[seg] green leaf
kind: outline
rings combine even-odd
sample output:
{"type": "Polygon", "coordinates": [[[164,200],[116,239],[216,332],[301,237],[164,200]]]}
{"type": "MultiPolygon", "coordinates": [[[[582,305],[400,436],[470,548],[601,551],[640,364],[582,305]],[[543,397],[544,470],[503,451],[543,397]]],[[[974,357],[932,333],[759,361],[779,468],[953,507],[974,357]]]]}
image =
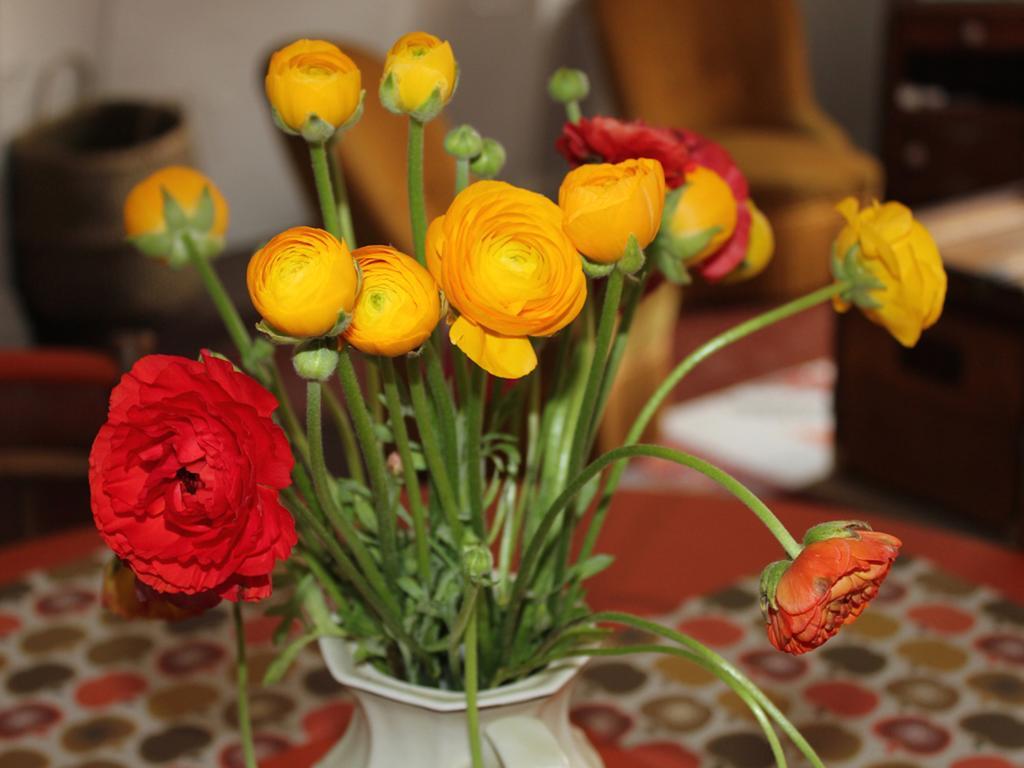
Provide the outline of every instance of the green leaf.
{"type": "Polygon", "coordinates": [[[213,227],[215,216],[215,208],[209,185],[205,185],[199,199],[194,213],[190,222],[191,227],[201,233],[207,233],[213,227]]]}
{"type": "Polygon", "coordinates": [[[569,570],[567,580],[574,580],[585,581],[609,567],[614,561],[614,556],[607,554],[598,554],[590,557],[586,560],[576,564],[569,570]]]}
{"type": "Polygon", "coordinates": [[[670,283],[677,285],[689,285],[692,281],[688,271],[680,258],[677,257],[661,243],[656,241],[648,251],[652,258],[654,265],[670,283]]]}
{"type": "Polygon", "coordinates": [[[165,187],[161,187],[161,191],[163,199],[164,214],[164,218],[167,230],[173,233],[178,230],[186,228],[188,224],[188,217],[178,202],[168,191],[165,187]]]}
{"type": "Polygon", "coordinates": [[[168,259],[172,249],[172,237],[168,232],[164,231],[163,232],[151,233],[129,237],[128,240],[141,252],[145,255],[153,258],[168,259]]]}

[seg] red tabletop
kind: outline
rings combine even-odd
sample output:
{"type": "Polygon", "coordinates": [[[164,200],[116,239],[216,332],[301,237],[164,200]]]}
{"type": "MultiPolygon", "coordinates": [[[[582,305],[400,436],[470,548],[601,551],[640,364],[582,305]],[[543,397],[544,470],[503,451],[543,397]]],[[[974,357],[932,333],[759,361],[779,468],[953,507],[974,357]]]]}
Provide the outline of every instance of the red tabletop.
{"type": "MultiPolygon", "coordinates": [[[[601,550],[616,554],[616,564],[590,582],[589,599],[595,609],[620,609],[649,614],[667,613],[685,599],[723,589],[741,577],[758,572],[766,563],[782,557],[782,551],[755,517],[738,502],[722,497],[694,497],[668,493],[622,492],[616,500],[601,540],[601,550]]],[[[827,519],[865,519],[875,527],[902,538],[906,553],[925,556],[948,571],[969,581],[994,587],[1013,599],[1024,603],[1024,554],[971,536],[872,514],[786,501],[772,504],[774,510],[798,539],[809,526],[827,519]]],[[[78,530],[0,550],[0,584],[30,569],[51,567],[92,551],[99,539],[92,530],[78,530]]],[[[310,764],[329,747],[329,743],[313,743],[263,764],[272,768],[299,768],[310,764]]]]}

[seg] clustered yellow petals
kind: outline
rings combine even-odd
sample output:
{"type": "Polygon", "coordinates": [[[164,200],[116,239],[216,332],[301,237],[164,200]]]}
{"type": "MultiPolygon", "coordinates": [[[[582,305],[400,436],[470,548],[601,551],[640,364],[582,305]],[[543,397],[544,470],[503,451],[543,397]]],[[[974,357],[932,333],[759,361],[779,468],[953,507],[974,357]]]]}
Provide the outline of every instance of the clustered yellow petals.
{"type": "Polygon", "coordinates": [[[299,338],[314,338],[329,334],[336,326],[342,313],[352,313],[360,282],[354,259],[345,244],[324,230],[307,227],[295,227],[278,234],[252,256],[247,269],[247,286],[252,303],[271,329],[283,335],[299,338]]]}
{"type": "Polygon", "coordinates": [[[450,44],[427,32],[417,31],[404,35],[397,40],[387,54],[382,79],[382,85],[390,80],[394,89],[392,96],[386,102],[386,106],[396,112],[413,113],[424,107],[437,91],[440,101],[438,109],[449,102],[457,85],[458,67],[450,44]]]}
{"type": "Polygon", "coordinates": [[[616,164],[584,164],[567,174],[559,190],[559,203],[564,215],[564,228],[577,249],[593,262],[612,263],[623,258],[630,236],[634,236],[640,249],[647,247],[657,234],[660,226],[665,199],[665,180],[662,166],[656,159],[628,159],[616,164]]]}
{"type": "Polygon", "coordinates": [[[749,198],[745,203],[749,211],[751,218],[748,245],[742,262],[721,281],[726,284],[733,284],[751,279],[762,273],[768,267],[774,253],[774,234],[770,223],[764,214],[749,198]]]}
{"type": "Polygon", "coordinates": [[[438,285],[430,273],[411,257],[389,246],[373,245],[356,249],[353,253],[362,274],[362,285],[353,313],[351,323],[344,334],[345,340],[363,353],[393,357],[408,353],[420,347],[430,336],[441,317],[441,304],[438,285]]]}
{"type": "Polygon", "coordinates": [[[738,214],[735,198],[728,184],[719,174],[704,166],[697,166],[686,172],[684,185],[676,192],[674,206],[666,211],[665,224],[666,234],[678,242],[686,264],[696,264],[718,251],[732,235],[736,227],[738,214]]]}
{"type": "MultiPolygon", "coordinates": [[[[861,209],[853,197],[842,200],[837,209],[847,222],[835,240],[834,249],[837,258],[844,259],[853,247],[860,265],[882,286],[870,293],[877,307],[862,307],[868,318],[886,328],[904,346],[910,347],[916,344],[923,330],[935,325],[941,314],[946,292],[947,278],[937,246],[928,231],[914,218],[910,209],[898,202],[876,203],[861,209]]],[[[845,311],[850,307],[847,301],[837,297],[834,302],[838,311],[845,311]]]]}
{"type": "Polygon", "coordinates": [[[164,191],[174,199],[185,214],[190,217],[194,215],[204,190],[209,189],[214,207],[214,216],[210,234],[222,237],[227,229],[229,216],[227,203],[217,186],[206,176],[193,168],[182,166],[168,166],[155,172],[132,188],[125,201],[123,212],[125,232],[130,237],[159,233],[166,231],[164,191]]]}
{"type": "Polygon", "coordinates": [[[315,116],[336,129],[353,117],[359,107],[362,93],[361,74],[354,62],[335,45],[327,41],[302,39],[294,42],[274,53],[270,60],[265,80],[266,95],[282,123],[295,132],[301,132],[309,119],[315,116]]]}
{"type": "Polygon", "coordinates": [[[581,261],[573,243],[562,229],[562,211],[542,195],[498,181],[480,181],[469,186],[456,197],[446,213],[432,222],[427,233],[427,264],[458,316],[450,328],[450,339],[475,363],[501,379],[523,377],[535,368],[538,361],[528,337],[548,337],[570,324],[584,306],[587,290],[581,261]]]}

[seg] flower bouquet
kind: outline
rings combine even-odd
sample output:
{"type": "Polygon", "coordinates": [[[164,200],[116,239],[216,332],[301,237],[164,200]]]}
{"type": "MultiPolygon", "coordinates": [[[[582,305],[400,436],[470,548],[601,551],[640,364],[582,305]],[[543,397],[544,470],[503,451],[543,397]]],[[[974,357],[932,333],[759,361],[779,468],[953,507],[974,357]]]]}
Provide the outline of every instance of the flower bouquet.
{"type": "Polygon", "coordinates": [[[126,232],[142,253],[199,271],[236,347],[234,360],[205,349],[197,360],[153,354],[138,361],[112,392],[109,417],[92,448],[90,474],[94,521],[116,557],[107,574],[106,603],[123,615],[181,619],[226,598],[234,607],[238,640],[239,720],[247,764],[255,765],[246,702],[247,673],[240,607],[270,596],[272,573],[286,600],[274,605],[282,651],[265,678],[273,683],[305,645],[318,641],[332,671],[358,695],[362,710],[333,757],[336,765],[600,765],[595,753],[569,729],[563,693],[582,657],[642,652],[675,653],[715,673],[752,709],[780,766],[787,761],[778,730],[815,766],[822,762],[778,708],[738,670],[692,637],[629,614],[588,609],[586,581],[613,562],[596,544],[623,469],[634,457],[654,457],[706,475],[733,495],[775,535],[786,556],[763,570],[762,605],[769,641],[781,651],[800,654],[823,643],[862,611],[891,566],[901,542],[856,521],[823,522],[795,540],[765,504],[731,475],[693,455],[638,440],[660,405],[693,367],[716,351],[770,324],[829,300],[842,312],[854,304],[908,346],[939,317],[946,277],[934,242],[899,203],[838,205],[846,223],[830,255],[835,281],[714,337],[683,359],[650,397],[622,446],[594,458],[593,441],[623,356],[637,304],[655,281],[741,280],[763,270],[773,249],[771,227],[750,199],[745,180],[724,149],[694,133],[580,115],[588,81],[579,70],[558,70],[548,86],[569,116],[557,145],[571,165],[555,201],[495,179],[505,158],[500,145],[464,125],[450,132],[445,145],[457,168],[451,206],[428,226],[423,197],[423,125],[443,109],[457,88],[458,70],[450,44],[423,32],[399,38],[387,58],[378,98],[409,125],[408,186],[414,253],[358,243],[331,144],[358,127],[364,95],[360,72],[340,49],[324,41],[299,40],[272,55],[265,88],[277,126],[308,141],[324,227],[291,227],[254,252],[247,270],[248,291],[261,320],[255,330],[244,324],[210,264],[223,247],[229,209],[215,184],[193,168],[166,168],[138,184],[125,203],[126,232]],[[303,421],[286,395],[274,350],[284,345],[307,389],[303,421]],[[324,461],[324,410],[344,449],[345,471],[336,475],[324,461]],[[614,626],[634,628],[658,643],[606,643],[614,626]]]}

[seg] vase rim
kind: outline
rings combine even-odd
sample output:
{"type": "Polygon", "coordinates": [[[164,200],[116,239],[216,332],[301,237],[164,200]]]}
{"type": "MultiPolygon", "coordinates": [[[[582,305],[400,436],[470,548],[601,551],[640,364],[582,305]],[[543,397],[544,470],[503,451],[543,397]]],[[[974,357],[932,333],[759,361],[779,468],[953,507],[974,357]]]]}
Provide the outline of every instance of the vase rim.
{"type": "MultiPolygon", "coordinates": [[[[385,674],[368,664],[354,662],[351,651],[355,645],[341,638],[321,637],[319,643],[321,653],[329,670],[336,681],[349,688],[436,712],[456,712],[466,710],[465,692],[444,690],[402,681],[385,674]]],[[[581,655],[556,662],[526,678],[494,688],[482,690],[478,693],[478,705],[480,709],[517,704],[554,695],[568,684],[588,661],[589,657],[581,655]]]]}

